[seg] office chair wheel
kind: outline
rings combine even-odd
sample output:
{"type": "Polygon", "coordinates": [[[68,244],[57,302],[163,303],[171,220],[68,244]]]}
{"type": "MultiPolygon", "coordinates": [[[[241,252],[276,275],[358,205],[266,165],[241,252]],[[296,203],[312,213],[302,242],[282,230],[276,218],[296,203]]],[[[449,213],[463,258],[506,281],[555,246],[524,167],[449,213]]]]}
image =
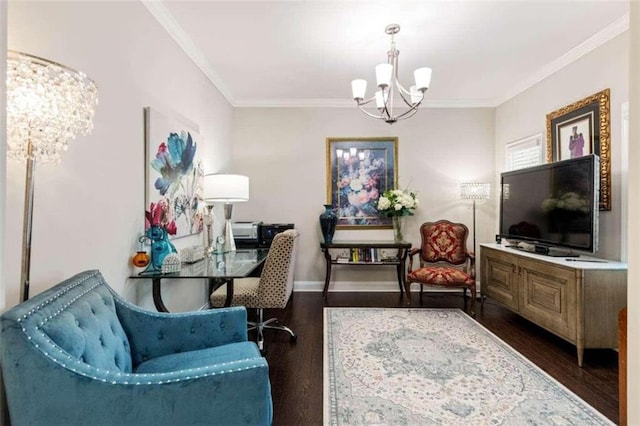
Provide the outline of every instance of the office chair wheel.
{"type": "Polygon", "coordinates": [[[294,334],[290,336],[290,342],[292,343],[296,343],[297,341],[297,335],[294,334]]]}

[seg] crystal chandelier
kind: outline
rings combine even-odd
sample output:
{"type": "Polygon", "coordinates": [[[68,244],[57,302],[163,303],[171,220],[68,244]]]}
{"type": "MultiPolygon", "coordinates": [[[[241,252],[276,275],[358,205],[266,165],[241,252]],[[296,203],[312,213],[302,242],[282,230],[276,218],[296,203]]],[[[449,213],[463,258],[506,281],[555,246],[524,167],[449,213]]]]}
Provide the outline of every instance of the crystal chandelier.
{"type": "Polygon", "coordinates": [[[391,125],[399,120],[409,118],[413,116],[422,102],[426,91],[429,87],[431,79],[432,69],[425,67],[419,68],[414,71],[415,84],[408,91],[401,85],[398,79],[398,60],[399,52],[395,46],[394,35],[400,31],[400,26],[396,24],[390,24],[385,29],[385,33],[391,35],[391,46],[387,54],[388,58],[387,63],[380,64],[375,67],[377,86],[376,94],[368,99],[364,100],[367,83],[365,79],[357,79],[352,81],[352,88],[353,98],[362,112],[371,117],[383,120],[391,125]],[[397,115],[394,114],[394,99],[396,92],[407,108],[397,115]],[[367,111],[362,107],[374,101],[379,112],[375,115],[367,111]]]}
{"type": "Polygon", "coordinates": [[[67,149],[69,142],[79,135],[88,135],[93,127],[93,117],[98,101],[97,97],[98,91],[95,83],[83,73],[44,59],[27,54],[9,50],[7,56],[7,154],[9,158],[26,161],[26,169],[20,302],[28,299],[34,186],[33,172],[36,162],[59,164],[61,153],[67,149]]]}

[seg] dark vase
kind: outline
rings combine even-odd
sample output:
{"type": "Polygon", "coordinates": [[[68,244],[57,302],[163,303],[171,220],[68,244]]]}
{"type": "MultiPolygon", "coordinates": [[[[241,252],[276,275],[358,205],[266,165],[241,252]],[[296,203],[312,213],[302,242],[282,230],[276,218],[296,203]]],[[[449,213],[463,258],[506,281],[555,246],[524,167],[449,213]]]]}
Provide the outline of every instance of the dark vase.
{"type": "Polygon", "coordinates": [[[319,217],[320,224],[325,244],[329,244],[332,243],[333,236],[336,228],[338,217],[333,211],[333,205],[324,205],[325,210],[319,217]]]}

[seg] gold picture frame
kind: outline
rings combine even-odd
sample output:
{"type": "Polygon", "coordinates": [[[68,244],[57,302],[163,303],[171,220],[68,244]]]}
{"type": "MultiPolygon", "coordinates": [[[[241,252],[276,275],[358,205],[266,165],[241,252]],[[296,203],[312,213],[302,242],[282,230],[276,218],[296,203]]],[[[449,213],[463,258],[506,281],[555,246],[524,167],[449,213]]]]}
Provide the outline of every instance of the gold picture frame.
{"type": "Polygon", "coordinates": [[[326,156],[327,204],[331,204],[338,217],[336,229],[357,229],[392,228],[392,218],[378,214],[377,203],[379,198],[386,190],[395,189],[397,181],[397,163],[398,137],[358,137],[354,138],[342,137],[328,137],[326,141],[326,156]]]}
{"type": "Polygon", "coordinates": [[[558,161],[590,154],[598,155],[600,159],[600,199],[599,206],[600,210],[611,210],[611,166],[610,143],[610,90],[608,88],[550,113],[546,117],[546,143],[547,151],[546,156],[547,162],[558,161]]]}

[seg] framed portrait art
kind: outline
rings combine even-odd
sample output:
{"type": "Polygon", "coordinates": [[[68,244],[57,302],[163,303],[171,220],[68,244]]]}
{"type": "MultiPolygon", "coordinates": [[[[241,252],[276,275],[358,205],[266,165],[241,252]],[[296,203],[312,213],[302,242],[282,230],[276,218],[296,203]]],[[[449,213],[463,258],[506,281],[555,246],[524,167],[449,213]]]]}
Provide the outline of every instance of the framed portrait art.
{"type": "Polygon", "coordinates": [[[327,203],[332,205],[338,217],[337,229],[392,228],[391,218],[380,215],[376,207],[378,199],[383,192],[389,189],[394,189],[397,181],[397,153],[398,137],[375,137],[371,138],[326,138],[327,187],[327,203]]]}
{"type": "Polygon", "coordinates": [[[151,225],[150,220],[166,229],[170,237],[177,238],[201,232],[203,227],[204,204],[202,190],[203,172],[198,145],[200,138],[197,127],[176,116],[171,116],[147,106],[144,110],[145,132],[145,195],[145,228],[151,225]]]}
{"type": "Polygon", "coordinates": [[[600,156],[600,210],[611,210],[610,193],[611,189],[610,172],[611,167],[610,148],[610,89],[606,89],[546,115],[547,147],[547,162],[558,161],[593,154],[600,156]]]}

